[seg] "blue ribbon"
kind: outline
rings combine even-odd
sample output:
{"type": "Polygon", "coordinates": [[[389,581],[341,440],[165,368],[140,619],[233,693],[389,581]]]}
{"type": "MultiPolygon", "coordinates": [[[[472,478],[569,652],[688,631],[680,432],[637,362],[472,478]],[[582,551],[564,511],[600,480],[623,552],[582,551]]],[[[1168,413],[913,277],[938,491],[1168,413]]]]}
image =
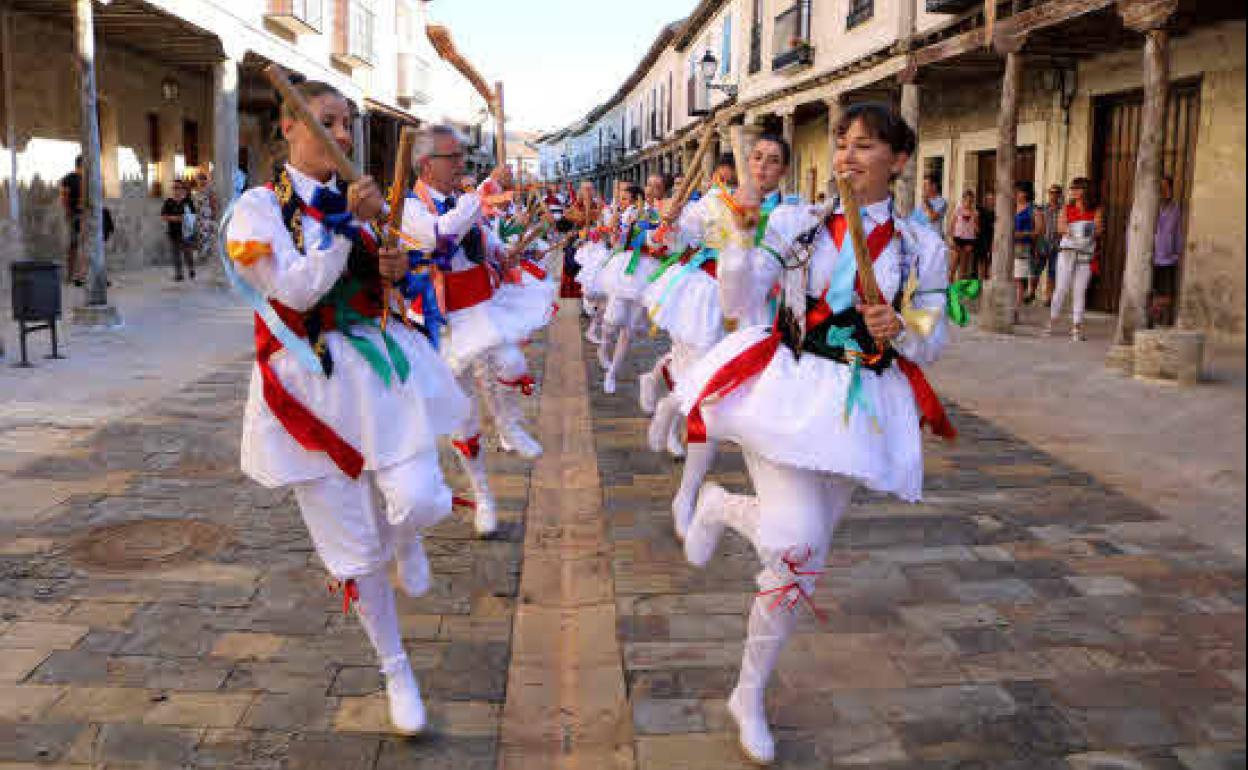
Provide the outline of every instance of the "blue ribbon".
{"type": "Polygon", "coordinates": [[[218,252],[226,275],[234,292],[256,313],[274,336],[282,345],[308,372],[320,375],[325,374],[321,362],[313,349],[306,340],[289,329],[264,296],[238,274],[233,260],[228,253],[228,233],[237,200],[227,208],[222,218],[219,231],[223,236],[218,238],[218,252]]]}
{"type": "Polygon", "coordinates": [[[339,234],[354,242],[359,239],[359,227],[354,221],[354,215],[348,210],[346,197],[335,190],[319,185],[313,195],[309,207],[321,213],[322,238],[317,248],[326,249],[332,244],[332,235],[339,234]]]}
{"type": "Polygon", "coordinates": [[[441,328],[447,325],[447,321],[440,309],[435,285],[430,274],[420,268],[437,265],[442,270],[439,260],[426,258],[421,251],[409,251],[409,266],[411,270],[395,283],[403,297],[409,301],[420,299],[425,328],[429,331],[430,341],[435,350],[439,349],[441,328]]]}

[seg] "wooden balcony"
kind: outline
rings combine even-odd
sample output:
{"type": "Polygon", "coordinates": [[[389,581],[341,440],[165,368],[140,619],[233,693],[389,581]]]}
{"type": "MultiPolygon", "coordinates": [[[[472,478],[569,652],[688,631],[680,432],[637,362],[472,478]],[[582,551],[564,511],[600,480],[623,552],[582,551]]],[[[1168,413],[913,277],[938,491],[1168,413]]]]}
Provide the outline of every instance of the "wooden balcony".
{"type": "Polygon", "coordinates": [[[323,28],[324,0],[268,0],[265,17],[266,21],[294,35],[319,34],[323,28]]]}

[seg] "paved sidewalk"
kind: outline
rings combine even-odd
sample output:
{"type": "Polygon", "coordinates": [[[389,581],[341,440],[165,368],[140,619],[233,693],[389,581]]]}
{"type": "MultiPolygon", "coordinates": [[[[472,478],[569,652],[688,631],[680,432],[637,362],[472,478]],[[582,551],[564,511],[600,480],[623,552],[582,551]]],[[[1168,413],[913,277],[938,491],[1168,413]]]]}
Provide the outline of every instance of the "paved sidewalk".
{"type": "MultiPolygon", "coordinates": [[[[433,713],[434,734],[411,742],[388,735],[373,652],[326,584],[288,493],[262,490],[236,472],[238,431],[249,363],[236,360],[27,462],[8,475],[14,484],[73,488],[68,497],[28,516],[0,520],[0,770],[168,768],[493,770],[544,755],[557,767],[663,770],[731,770],[744,767],[723,706],[738,664],[755,563],[744,543],[729,534],[708,570],[688,568],[672,535],[668,506],[679,466],[642,448],[644,421],[634,401],[636,370],[652,360],[657,343],[643,340],[616,396],[603,396],[593,354],[575,348],[567,305],[543,369],[544,344],[532,347],[535,372],[560,381],[543,394],[540,435],[551,454],[540,466],[492,454],[489,461],[505,524],[501,538],[472,540],[466,516],[446,523],[429,538],[436,586],[429,598],[401,601],[405,634],[433,713]]],[[[1190,538],[1161,514],[957,405],[960,443],[930,445],[928,500],[917,507],[864,496],[840,530],[816,600],[831,617],[826,626],[807,617],[785,656],[769,699],[781,740],[781,768],[893,770],[1231,770],[1245,763],[1244,569],[1242,560],[1190,538]]],[[[713,477],[736,490],[749,486],[738,455],[727,451],[713,477]]]]}

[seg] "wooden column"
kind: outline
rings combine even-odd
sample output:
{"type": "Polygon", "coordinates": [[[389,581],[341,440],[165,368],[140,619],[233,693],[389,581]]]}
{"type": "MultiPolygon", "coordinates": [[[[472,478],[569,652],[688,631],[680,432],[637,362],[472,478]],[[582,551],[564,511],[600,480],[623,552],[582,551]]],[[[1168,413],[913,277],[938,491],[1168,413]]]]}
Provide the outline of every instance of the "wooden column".
{"type": "Polygon", "coordinates": [[[101,169],[101,146],[98,121],[93,12],[93,0],[72,0],[74,12],[74,41],[80,91],[80,129],[83,163],[83,212],[80,244],[88,261],[89,275],[84,306],[75,308],[74,321],[88,326],[115,325],[119,320],[116,310],[107,304],[107,270],[105,262],[103,231],[103,189],[101,169]]]}
{"type": "Polygon", "coordinates": [[[1016,156],[1017,126],[1019,91],[1023,61],[1021,52],[1023,38],[997,38],[995,48],[1006,56],[998,121],[998,136],[996,152],[996,220],[992,246],[990,281],[984,296],[983,311],[980,315],[980,325],[984,330],[996,333],[1010,333],[1013,329],[1014,299],[1013,272],[1014,203],[1012,194],[1016,156]]]}
{"type": "Polygon", "coordinates": [[[826,192],[830,199],[836,196],[835,172],[836,138],[836,127],[844,111],[844,98],[842,93],[836,93],[824,99],[828,112],[828,118],[827,135],[829,168],[830,172],[826,192]]]}
{"type": "Polygon", "coordinates": [[[797,181],[799,172],[796,161],[795,142],[795,115],[792,107],[780,113],[782,121],[782,136],[789,146],[792,156],[787,176],[783,181],[785,194],[797,194],[797,181]]]}
{"type": "Polygon", "coordinates": [[[1148,300],[1152,282],[1153,241],[1160,204],[1161,155],[1169,80],[1168,34],[1164,26],[1176,9],[1177,0],[1137,0],[1118,5],[1125,25],[1145,35],[1143,59],[1144,79],[1144,98],[1140,120],[1139,141],[1133,187],[1133,203],[1128,223],[1126,257],[1116,330],[1107,362],[1111,367],[1120,367],[1131,358],[1127,353],[1133,343],[1135,331],[1147,326],[1148,300]]]}
{"type": "MultiPolygon", "coordinates": [[[[897,76],[901,84],[899,112],[901,116],[917,134],[919,130],[921,93],[917,80],[917,69],[911,64],[897,76]]],[[[910,159],[896,183],[895,190],[895,204],[897,212],[902,216],[909,216],[915,206],[918,187],[917,149],[910,159]]]]}
{"type": "Polygon", "coordinates": [[[20,239],[21,221],[20,191],[18,181],[18,161],[16,120],[13,79],[16,66],[13,38],[14,15],[10,8],[0,8],[0,65],[3,69],[3,92],[5,123],[5,144],[8,148],[9,178],[9,216],[20,239]]]}

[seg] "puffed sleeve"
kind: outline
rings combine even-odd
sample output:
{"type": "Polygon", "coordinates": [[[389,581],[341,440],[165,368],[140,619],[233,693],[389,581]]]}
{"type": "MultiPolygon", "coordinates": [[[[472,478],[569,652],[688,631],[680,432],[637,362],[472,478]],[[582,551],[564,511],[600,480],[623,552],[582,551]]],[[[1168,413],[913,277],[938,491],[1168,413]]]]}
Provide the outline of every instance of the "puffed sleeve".
{"type": "Polygon", "coordinates": [[[779,258],[787,250],[795,224],[796,207],[780,207],[770,217],[762,242],[754,246],[752,236],[741,232],[727,219],[732,215],[722,203],[708,223],[708,245],[714,245],[718,238],[715,231],[725,232],[724,243],[720,247],[719,278],[724,314],[730,317],[744,319],[762,319],[770,315],[766,312],[767,298],[772,288],[781,278],[782,268],[779,258]]]}
{"type": "Polygon", "coordinates": [[[928,228],[904,223],[902,227],[911,271],[915,284],[908,308],[903,308],[904,330],[893,342],[899,353],[918,364],[930,364],[938,358],[948,340],[948,325],[946,310],[948,281],[947,246],[937,234],[928,228]]]}
{"type": "Polygon", "coordinates": [[[255,188],[244,193],[237,202],[227,232],[227,252],[233,261],[240,277],[263,294],[297,311],[305,311],[311,308],[332,288],[344,271],[351,249],[350,239],[334,234],[325,247],[321,247],[320,231],[306,233],[305,251],[300,253],[282,222],[280,206],[274,193],[264,188],[255,188]]]}
{"type": "Polygon", "coordinates": [[[454,240],[457,244],[481,218],[482,204],[481,197],[475,193],[467,193],[458,198],[454,208],[441,216],[431,213],[419,199],[408,200],[404,207],[402,230],[411,243],[418,244],[418,248],[429,250],[433,249],[440,238],[454,240]]]}

